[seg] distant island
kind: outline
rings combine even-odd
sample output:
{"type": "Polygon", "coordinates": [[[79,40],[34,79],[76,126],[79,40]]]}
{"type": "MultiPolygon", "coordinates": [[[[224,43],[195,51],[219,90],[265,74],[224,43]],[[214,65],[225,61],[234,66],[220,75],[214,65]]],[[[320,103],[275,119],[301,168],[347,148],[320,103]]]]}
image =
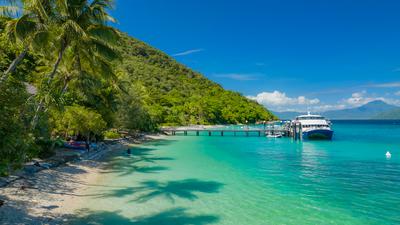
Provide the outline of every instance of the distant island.
{"type": "MultiPolygon", "coordinates": [[[[371,101],[366,104],[359,107],[352,108],[340,110],[334,110],[322,112],[318,113],[332,120],[391,120],[400,119],[400,107],[395,106],[387,103],[381,100],[377,100],[375,101],[371,101]]],[[[301,112],[287,111],[285,112],[272,112],[276,115],[281,119],[292,119],[298,115],[306,113],[307,112],[301,112]]]]}

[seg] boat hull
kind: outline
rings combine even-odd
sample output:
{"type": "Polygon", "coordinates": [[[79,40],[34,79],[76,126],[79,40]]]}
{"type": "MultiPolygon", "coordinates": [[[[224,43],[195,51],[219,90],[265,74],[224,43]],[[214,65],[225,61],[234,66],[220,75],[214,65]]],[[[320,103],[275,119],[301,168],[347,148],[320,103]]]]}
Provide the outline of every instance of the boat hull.
{"type": "Polygon", "coordinates": [[[331,140],[333,136],[333,132],[332,130],[322,129],[314,129],[316,130],[304,131],[303,134],[303,139],[324,140],[331,140]]]}

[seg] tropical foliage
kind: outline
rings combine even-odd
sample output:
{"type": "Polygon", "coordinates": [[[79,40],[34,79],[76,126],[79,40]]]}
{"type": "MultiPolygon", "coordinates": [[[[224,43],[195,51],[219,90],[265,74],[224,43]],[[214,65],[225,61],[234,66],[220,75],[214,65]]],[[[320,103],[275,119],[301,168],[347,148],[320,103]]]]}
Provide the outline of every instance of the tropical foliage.
{"type": "Polygon", "coordinates": [[[217,124],[243,123],[274,119],[273,115],[259,104],[237,93],[225,90],[219,85],[180,64],[165,54],[109,26],[115,20],[108,14],[112,8],[112,0],[27,0],[23,1],[4,1],[4,5],[0,7],[0,71],[0,163],[0,173],[4,174],[17,167],[32,157],[45,156],[54,148],[56,139],[78,136],[87,141],[104,136],[111,137],[118,137],[115,131],[119,129],[149,131],[157,130],[160,125],[217,124]]]}
{"type": "MultiPolygon", "coordinates": [[[[125,76],[119,77],[124,87],[126,95],[122,97],[122,100],[132,104],[123,105],[123,110],[134,105],[132,100],[143,107],[135,108],[130,108],[132,117],[137,118],[137,114],[155,124],[177,125],[200,124],[231,124],[261,121],[274,119],[275,117],[262,106],[253,101],[246,98],[238,93],[224,90],[221,86],[207,79],[199,73],[194,72],[160,51],[153,48],[133,38],[123,35],[122,40],[123,44],[119,48],[123,59],[123,63],[119,68],[125,76]]],[[[129,124],[124,121],[122,124],[129,124]]]]}

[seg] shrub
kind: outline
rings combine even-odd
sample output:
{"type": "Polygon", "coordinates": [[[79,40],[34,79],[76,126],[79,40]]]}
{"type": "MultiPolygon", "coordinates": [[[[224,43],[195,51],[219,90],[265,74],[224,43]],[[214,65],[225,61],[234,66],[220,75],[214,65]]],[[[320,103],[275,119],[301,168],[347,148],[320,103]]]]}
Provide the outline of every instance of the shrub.
{"type": "Polygon", "coordinates": [[[118,133],[112,130],[108,130],[110,131],[105,131],[104,134],[105,139],[116,139],[121,137],[122,136],[118,133]]]}

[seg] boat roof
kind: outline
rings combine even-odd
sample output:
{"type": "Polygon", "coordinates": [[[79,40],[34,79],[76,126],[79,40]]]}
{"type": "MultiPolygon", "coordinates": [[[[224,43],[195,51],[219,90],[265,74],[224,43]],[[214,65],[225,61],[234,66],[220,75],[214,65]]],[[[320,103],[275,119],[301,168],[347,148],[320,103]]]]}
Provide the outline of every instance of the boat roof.
{"type": "Polygon", "coordinates": [[[317,120],[302,120],[299,122],[303,125],[329,125],[327,121],[324,119],[319,119],[317,120]]]}
{"type": "Polygon", "coordinates": [[[315,117],[322,118],[324,117],[320,115],[316,115],[309,114],[305,115],[300,115],[296,117],[299,118],[304,118],[315,117]]]}

